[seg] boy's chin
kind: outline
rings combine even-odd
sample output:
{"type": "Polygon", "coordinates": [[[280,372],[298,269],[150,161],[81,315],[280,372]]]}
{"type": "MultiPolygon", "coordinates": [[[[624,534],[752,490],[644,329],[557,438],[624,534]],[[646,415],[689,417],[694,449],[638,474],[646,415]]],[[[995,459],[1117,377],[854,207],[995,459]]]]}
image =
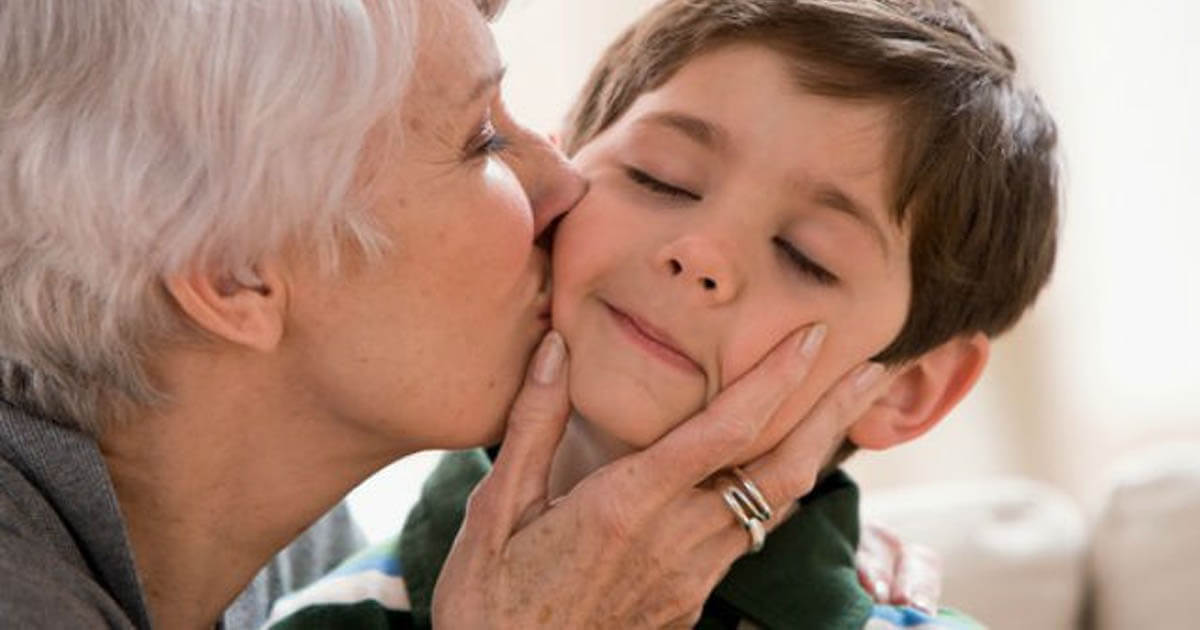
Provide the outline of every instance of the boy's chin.
{"type": "Polygon", "coordinates": [[[669,420],[658,410],[638,409],[628,405],[615,404],[614,400],[605,404],[574,404],[575,419],[583,425],[589,440],[593,445],[615,456],[643,450],[668,433],[678,424],[679,420],[669,420]]]}

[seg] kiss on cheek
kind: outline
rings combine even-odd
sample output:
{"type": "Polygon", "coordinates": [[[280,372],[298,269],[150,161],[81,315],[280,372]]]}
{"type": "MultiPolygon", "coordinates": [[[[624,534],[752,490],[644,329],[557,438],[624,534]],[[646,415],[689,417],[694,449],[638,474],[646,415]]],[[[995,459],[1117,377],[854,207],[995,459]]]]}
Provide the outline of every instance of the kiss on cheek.
{"type": "Polygon", "coordinates": [[[732,45],[701,55],[683,66],[666,84],[640,97],[628,111],[578,152],[575,162],[592,184],[588,194],[563,221],[557,232],[553,260],[553,320],[571,350],[571,400],[579,415],[610,439],[631,448],[643,448],[696,411],[753,366],[792,331],[818,322],[828,325],[828,335],[812,375],[781,417],[761,438],[762,451],[771,446],[836,379],[890,344],[904,325],[911,291],[907,233],[891,218],[890,108],[885,104],[845,101],[811,94],[797,87],[782,56],[761,45],[732,45]]]}

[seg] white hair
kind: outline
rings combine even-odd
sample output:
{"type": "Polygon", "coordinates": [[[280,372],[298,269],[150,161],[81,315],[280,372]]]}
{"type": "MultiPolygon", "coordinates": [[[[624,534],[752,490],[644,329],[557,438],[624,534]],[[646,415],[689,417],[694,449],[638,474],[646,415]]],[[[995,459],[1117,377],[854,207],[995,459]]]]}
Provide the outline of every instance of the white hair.
{"type": "Polygon", "coordinates": [[[398,108],[415,58],[415,0],[20,0],[0,3],[0,358],[0,396],[22,398],[56,420],[96,434],[120,400],[144,405],[162,400],[144,365],[158,343],[184,328],[162,284],[163,276],[186,269],[237,270],[300,238],[315,247],[330,270],[347,241],[371,254],[387,243],[353,189],[366,133],[398,108]]]}

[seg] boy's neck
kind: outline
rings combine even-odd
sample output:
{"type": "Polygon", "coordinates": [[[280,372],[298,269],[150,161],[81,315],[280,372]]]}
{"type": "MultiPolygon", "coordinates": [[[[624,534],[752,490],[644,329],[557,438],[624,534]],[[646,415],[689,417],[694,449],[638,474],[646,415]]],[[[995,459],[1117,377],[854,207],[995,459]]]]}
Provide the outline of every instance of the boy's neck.
{"type": "Polygon", "coordinates": [[[598,430],[595,426],[576,412],[572,412],[562,439],[556,452],[552,463],[549,480],[548,496],[553,498],[565,495],[580,481],[595,470],[616,459],[634,451],[631,447],[614,439],[598,430]]]}

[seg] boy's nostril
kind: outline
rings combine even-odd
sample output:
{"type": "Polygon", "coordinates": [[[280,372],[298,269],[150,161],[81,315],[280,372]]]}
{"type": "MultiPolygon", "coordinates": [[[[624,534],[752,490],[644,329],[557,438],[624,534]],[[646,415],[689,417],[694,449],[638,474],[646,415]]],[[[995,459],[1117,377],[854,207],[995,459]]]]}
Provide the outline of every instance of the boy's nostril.
{"type": "Polygon", "coordinates": [[[676,259],[670,259],[669,264],[670,268],[673,275],[679,275],[683,270],[682,264],[676,259]]]}
{"type": "Polygon", "coordinates": [[[716,289],[717,285],[716,281],[711,278],[706,277],[702,279],[702,284],[705,290],[711,291],[716,289]]]}

